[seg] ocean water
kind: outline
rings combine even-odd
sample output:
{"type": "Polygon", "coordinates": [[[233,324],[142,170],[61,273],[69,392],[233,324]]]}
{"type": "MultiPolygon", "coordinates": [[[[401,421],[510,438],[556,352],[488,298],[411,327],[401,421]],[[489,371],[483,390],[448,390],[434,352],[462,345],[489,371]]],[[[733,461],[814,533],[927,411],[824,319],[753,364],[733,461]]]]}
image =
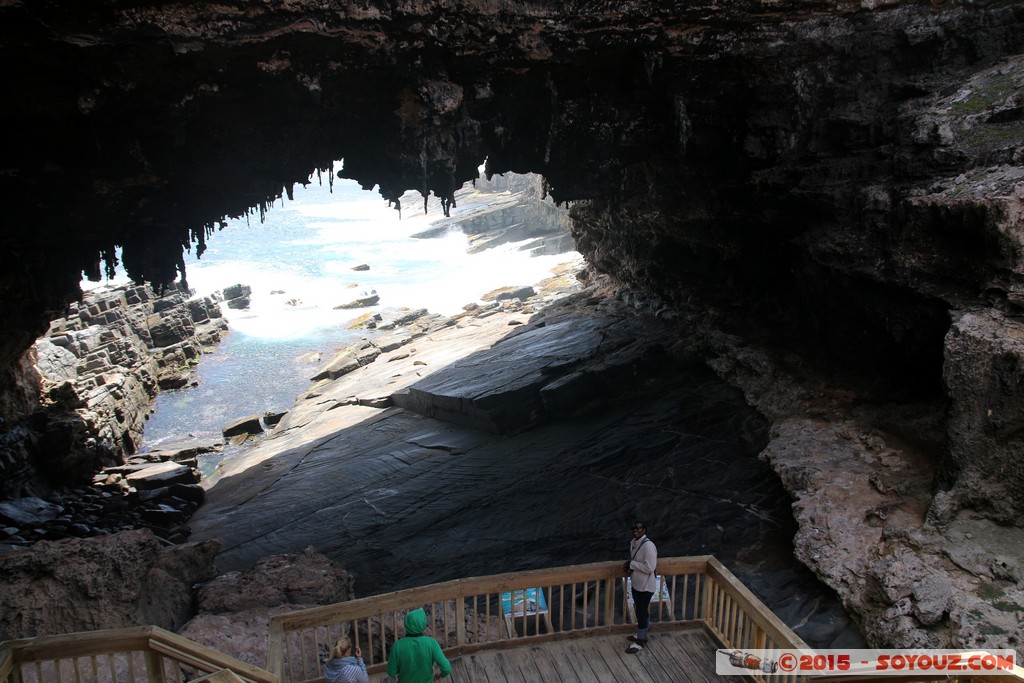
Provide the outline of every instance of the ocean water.
{"type": "MultiPolygon", "coordinates": [[[[443,217],[439,209],[424,215],[422,200],[407,203],[400,214],[374,191],[364,191],[354,182],[335,179],[333,187],[314,178],[307,187],[295,187],[293,200],[281,199],[261,219],[258,214],[229,222],[226,228],[213,234],[201,259],[186,253],[187,283],[202,296],[237,283],[252,287],[251,304],[248,310],[235,310],[222,306],[230,331],[214,353],[203,357],[197,370],[198,386],[159,393],[145,430],[143,450],[191,437],[219,437],[224,425],[242,416],[289,409],[297,396],[312,386],[309,378],[337,352],[371,331],[349,329],[350,324],[364,313],[385,308],[423,308],[449,316],[497,287],[533,284],[551,275],[552,269],[576,254],[532,257],[513,244],[475,254],[467,254],[467,239],[460,231],[430,240],[410,237],[443,217]],[[335,307],[361,297],[370,289],[381,297],[377,307],[335,311],[335,307]],[[365,263],[370,270],[352,270],[365,263]]],[[[453,216],[474,207],[472,200],[452,211],[453,216]]]]}

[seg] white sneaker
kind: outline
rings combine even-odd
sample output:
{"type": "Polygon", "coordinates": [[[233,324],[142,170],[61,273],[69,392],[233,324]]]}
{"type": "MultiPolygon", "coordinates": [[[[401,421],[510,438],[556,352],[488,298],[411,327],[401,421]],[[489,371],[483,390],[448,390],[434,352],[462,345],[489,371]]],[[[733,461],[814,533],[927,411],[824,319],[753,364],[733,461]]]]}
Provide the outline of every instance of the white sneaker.
{"type": "Polygon", "coordinates": [[[634,642],[627,647],[625,651],[627,653],[633,654],[637,654],[644,649],[643,645],[634,642]]]}

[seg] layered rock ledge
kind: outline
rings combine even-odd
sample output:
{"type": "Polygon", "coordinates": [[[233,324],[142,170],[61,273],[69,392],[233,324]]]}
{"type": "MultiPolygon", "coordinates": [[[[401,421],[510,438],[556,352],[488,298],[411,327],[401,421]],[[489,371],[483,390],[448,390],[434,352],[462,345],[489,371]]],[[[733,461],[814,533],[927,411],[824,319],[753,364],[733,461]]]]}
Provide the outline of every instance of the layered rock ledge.
{"type": "Polygon", "coordinates": [[[188,535],[183,524],[204,499],[203,490],[197,486],[196,453],[211,446],[183,446],[175,452],[136,454],[155,395],[161,390],[181,387],[193,381],[192,373],[201,355],[216,345],[228,328],[218,304],[222,297],[195,297],[175,289],[157,295],[150,287],[133,285],[93,290],[52,323],[49,331],[26,355],[25,405],[7,418],[13,421],[2,430],[0,465],[3,498],[12,500],[0,505],[0,545],[21,547],[39,540],[107,534],[147,526],[164,539],[181,541],[188,535]]]}

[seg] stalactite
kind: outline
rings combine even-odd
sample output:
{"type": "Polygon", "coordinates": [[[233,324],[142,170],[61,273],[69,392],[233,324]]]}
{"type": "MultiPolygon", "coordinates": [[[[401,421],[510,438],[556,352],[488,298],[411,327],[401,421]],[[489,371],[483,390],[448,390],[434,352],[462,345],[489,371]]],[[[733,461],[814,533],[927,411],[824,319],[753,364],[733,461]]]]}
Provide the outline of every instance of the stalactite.
{"type": "Polygon", "coordinates": [[[390,208],[393,206],[398,211],[400,220],[402,216],[401,213],[402,208],[401,207],[401,199],[388,199],[388,207],[390,208]]]}
{"type": "Polygon", "coordinates": [[[119,263],[116,252],[116,247],[112,245],[101,250],[101,256],[104,266],[104,273],[107,279],[111,279],[115,276],[117,267],[119,263]]]}
{"type": "Polygon", "coordinates": [[[186,267],[183,255],[183,252],[179,252],[176,267],[180,275],[180,289],[185,292],[189,292],[189,287],[187,282],[186,267]]]}
{"type": "Polygon", "coordinates": [[[420,160],[422,179],[422,186],[421,193],[424,199],[424,214],[427,214],[427,202],[429,194],[427,151],[427,141],[425,137],[422,142],[420,154],[420,160]]]}
{"type": "Polygon", "coordinates": [[[552,145],[554,141],[558,136],[558,126],[559,96],[557,87],[550,72],[547,72],[545,78],[546,84],[550,95],[549,99],[551,107],[551,119],[549,123],[547,139],[545,143],[544,160],[545,165],[550,165],[552,145]]]}
{"type": "Polygon", "coordinates": [[[193,228],[191,231],[190,242],[194,242],[196,249],[196,258],[200,258],[206,249],[206,236],[209,228],[209,224],[206,224],[198,229],[193,228]]]}
{"type": "Polygon", "coordinates": [[[646,51],[643,53],[644,61],[644,66],[647,78],[647,82],[649,85],[653,84],[655,71],[663,65],[663,55],[659,52],[654,52],[646,51]]]}
{"type": "Polygon", "coordinates": [[[101,258],[91,259],[82,266],[82,274],[89,280],[95,282],[99,281],[100,277],[100,264],[101,258]]]}

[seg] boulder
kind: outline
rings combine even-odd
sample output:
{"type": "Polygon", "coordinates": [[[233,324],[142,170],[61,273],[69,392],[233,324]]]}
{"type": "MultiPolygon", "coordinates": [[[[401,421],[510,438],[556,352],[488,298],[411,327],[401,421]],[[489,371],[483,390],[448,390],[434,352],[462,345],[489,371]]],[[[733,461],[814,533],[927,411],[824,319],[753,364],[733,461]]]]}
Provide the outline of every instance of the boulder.
{"type": "Polygon", "coordinates": [[[264,413],[262,418],[263,422],[268,428],[272,428],[278,424],[288,411],[283,411],[281,412],[268,412],[264,413]]]}
{"type": "Polygon", "coordinates": [[[524,300],[536,295],[535,289],[531,286],[523,287],[505,287],[485,294],[480,298],[484,301],[502,301],[516,299],[524,300]]]}
{"type": "Polygon", "coordinates": [[[261,668],[265,667],[267,663],[268,634],[272,617],[308,607],[314,607],[318,605],[283,605],[275,607],[253,609],[223,614],[201,613],[192,618],[179,632],[183,637],[227,655],[261,668]]]}
{"type": "Polygon", "coordinates": [[[0,502],[0,523],[16,525],[26,525],[39,524],[57,517],[64,512],[62,507],[34,497],[26,497],[6,502],[0,502]]]}
{"type": "Polygon", "coordinates": [[[241,435],[253,435],[262,433],[263,428],[260,422],[260,417],[256,415],[240,418],[230,423],[222,429],[222,433],[225,438],[229,438],[241,435]]]}
{"type": "Polygon", "coordinates": [[[129,484],[138,489],[151,489],[179,484],[196,484],[199,479],[192,468],[178,463],[168,461],[152,465],[141,466],[133,472],[128,473],[125,477],[129,484]]]}
{"type": "Polygon", "coordinates": [[[222,290],[224,301],[229,308],[237,310],[248,308],[251,301],[251,287],[247,285],[235,284],[222,290]]]}
{"type": "Polygon", "coordinates": [[[252,291],[250,286],[241,284],[236,284],[225,288],[222,291],[225,302],[226,301],[243,297],[249,297],[252,291]]]}
{"type": "Polygon", "coordinates": [[[334,307],[335,310],[361,308],[379,304],[380,298],[375,289],[363,290],[356,299],[345,304],[339,305],[334,307]]]}
{"type": "Polygon", "coordinates": [[[203,454],[216,453],[223,450],[223,442],[216,439],[190,439],[185,441],[164,444],[138,455],[145,456],[152,462],[161,462],[169,460],[176,462],[195,459],[196,456],[203,454]]]}
{"type": "Polygon", "coordinates": [[[224,573],[205,584],[199,589],[197,606],[200,613],[232,613],[259,608],[267,608],[290,604],[317,605],[331,604],[348,600],[352,598],[352,579],[343,568],[309,546],[301,552],[264,557],[245,571],[224,573]]]}
{"type": "Polygon", "coordinates": [[[353,598],[351,576],[339,565],[331,561],[310,546],[298,553],[273,556],[261,559],[245,572],[230,572],[217,577],[200,588],[198,595],[198,614],[178,632],[193,641],[261,667],[266,665],[267,636],[270,617],[300,609],[343,602],[353,598]]]}
{"type": "Polygon", "coordinates": [[[215,541],[166,547],[149,530],[135,530],[100,537],[39,542],[27,549],[0,554],[0,628],[10,639],[91,630],[154,625],[173,631],[194,615],[192,586],[211,577],[215,572],[213,560],[221,545],[215,541]]]}
{"type": "Polygon", "coordinates": [[[310,379],[315,382],[325,379],[336,379],[356,369],[373,361],[381,354],[381,349],[364,339],[358,343],[346,348],[310,379]]]}

